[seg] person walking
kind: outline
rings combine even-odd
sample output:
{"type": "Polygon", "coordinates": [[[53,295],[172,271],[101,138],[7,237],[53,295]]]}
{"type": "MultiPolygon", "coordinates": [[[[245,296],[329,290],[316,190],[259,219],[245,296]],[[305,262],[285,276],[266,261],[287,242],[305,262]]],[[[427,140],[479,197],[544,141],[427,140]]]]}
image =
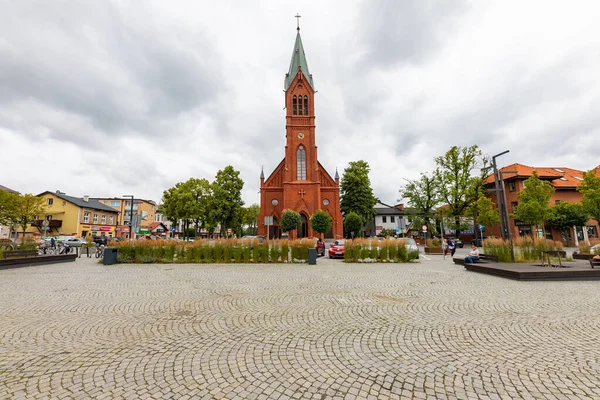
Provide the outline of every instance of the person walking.
{"type": "Polygon", "coordinates": [[[453,256],[454,256],[456,248],[456,244],[453,238],[449,238],[447,243],[449,251],[450,251],[452,257],[453,256]]]}
{"type": "Polygon", "coordinates": [[[471,248],[472,249],[469,253],[464,259],[464,263],[467,264],[467,263],[472,264],[476,261],[480,260],[479,259],[479,251],[477,247],[478,246],[472,245],[471,248]]]}

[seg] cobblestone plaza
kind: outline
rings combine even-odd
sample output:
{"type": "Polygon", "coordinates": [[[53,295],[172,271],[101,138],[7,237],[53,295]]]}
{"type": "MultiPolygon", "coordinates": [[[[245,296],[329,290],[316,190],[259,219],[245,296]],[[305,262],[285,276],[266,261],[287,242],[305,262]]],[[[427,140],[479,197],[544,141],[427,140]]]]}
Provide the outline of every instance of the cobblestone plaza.
{"type": "Polygon", "coordinates": [[[354,399],[466,399],[531,399],[600,399],[600,281],[519,282],[465,271],[462,267],[437,258],[416,264],[349,264],[320,258],[317,265],[99,265],[96,259],[80,259],[73,263],[0,270],[0,398],[17,399],[139,399],[354,399]]]}

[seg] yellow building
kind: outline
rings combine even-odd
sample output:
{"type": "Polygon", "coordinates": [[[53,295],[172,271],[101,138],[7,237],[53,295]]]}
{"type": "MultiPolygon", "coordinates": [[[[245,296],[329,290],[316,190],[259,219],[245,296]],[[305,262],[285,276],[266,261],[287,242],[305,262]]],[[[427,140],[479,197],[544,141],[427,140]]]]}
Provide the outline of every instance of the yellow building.
{"type": "Polygon", "coordinates": [[[154,222],[157,206],[155,202],[151,200],[139,199],[133,199],[133,211],[132,208],[132,200],[125,198],[93,198],[101,203],[114,209],[119,213],[116,236],[124,238],[129,238],[129,228],[132,210],[134,215],[138,215],[140,219],[139,225],[136,233],[142,234],[146,234],[150,233],[150,224],[154,222]]]}
{"type": "Polygon", "coordinates": [[[54,192],[46,191],[37,196],[44,198],[44,215],[39,215],[26,232],[34,234],[38,233],[44,235],[61,235],[81,237],[85,237],[89,235],[113,237],[115,236],[119,213],[110,207],[86,196],[82,198],[73,197],[59,191],[54,192]],[[44,220],[48,220],[47,231],[44,230],[44,220]]]}

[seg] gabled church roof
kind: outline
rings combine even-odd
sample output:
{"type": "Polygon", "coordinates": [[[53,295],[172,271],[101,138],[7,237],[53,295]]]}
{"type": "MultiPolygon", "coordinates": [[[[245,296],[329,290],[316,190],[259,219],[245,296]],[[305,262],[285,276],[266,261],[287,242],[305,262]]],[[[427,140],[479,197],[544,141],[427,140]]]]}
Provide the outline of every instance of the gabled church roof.
{"type": "Polygon", "coordinates": [[[284,86],[284,90],[287,91],[297,74],[300,69],[313,90],[315,89],[311,74],[309,72],[308,66],[299,30],[298,30],[288,73],[286,75],[284,86]]]}

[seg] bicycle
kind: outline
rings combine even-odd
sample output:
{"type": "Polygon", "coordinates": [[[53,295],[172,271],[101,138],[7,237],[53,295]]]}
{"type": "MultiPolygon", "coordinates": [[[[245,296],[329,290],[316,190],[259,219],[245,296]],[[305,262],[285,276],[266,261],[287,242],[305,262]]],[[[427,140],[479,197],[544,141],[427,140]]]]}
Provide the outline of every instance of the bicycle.
{"type": "Polygon", "coordinates": [[[103,258],[104,252],[104,248],[106,247],[102,244],[103,245],[97,245],[96,249],[96,253],[95,254],[96,258],[103,258]]]}

